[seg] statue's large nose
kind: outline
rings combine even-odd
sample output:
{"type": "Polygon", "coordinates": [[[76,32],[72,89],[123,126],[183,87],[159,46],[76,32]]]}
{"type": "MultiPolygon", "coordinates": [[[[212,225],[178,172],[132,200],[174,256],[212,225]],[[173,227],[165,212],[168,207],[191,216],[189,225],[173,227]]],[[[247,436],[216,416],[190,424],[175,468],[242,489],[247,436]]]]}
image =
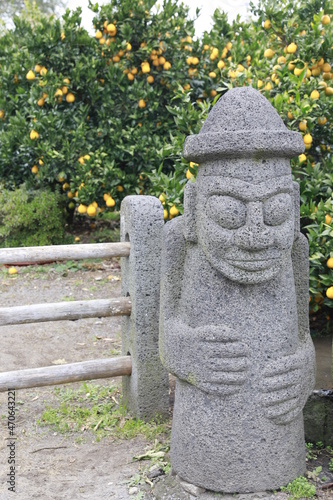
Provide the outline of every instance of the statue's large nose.
{"type": "Polygon", "coordinates": [[[260,250],[272,246],[273,242],[273,237],[264,222],[263,217],[263,206],[261,202],[249,202],[247,206],[247,217],[246,224],[237,230],[235,237],[235,244],[240,248],[247,250],[260,250]]]}

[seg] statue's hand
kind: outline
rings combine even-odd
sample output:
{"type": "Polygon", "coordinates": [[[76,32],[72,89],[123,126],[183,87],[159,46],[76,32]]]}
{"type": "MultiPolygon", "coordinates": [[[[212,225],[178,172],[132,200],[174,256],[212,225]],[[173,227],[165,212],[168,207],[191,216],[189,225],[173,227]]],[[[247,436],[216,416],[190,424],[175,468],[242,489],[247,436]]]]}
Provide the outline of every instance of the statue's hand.
{"type": "Polygon", "coordinates": [[[267,363],[264,369],[262,381],[262,396],[263,404],[266,408],[266,416],[277,424],[287,424],[294,420],[303,409],[307,399],[312,390],[314,385],[315,369],[315,357],[312,342],[296,350],[296,354],[282,357],[274,361],[267,363]]]}
{"type": "MultiPolygon", "coordinates": [[[[239,335],[227,327],[223,326],[211,326],[196,328],[194,334],[196,349],[196,355],[192,354],[193,358],[193,384],[208,393],[215,393],[222,396],[230,395],[238,393],[247,380],[248,359],[247,358],[247,346],[240,340],[239,335]]],[[[191,383],[191,372],[188,379],[191,383]]]]}

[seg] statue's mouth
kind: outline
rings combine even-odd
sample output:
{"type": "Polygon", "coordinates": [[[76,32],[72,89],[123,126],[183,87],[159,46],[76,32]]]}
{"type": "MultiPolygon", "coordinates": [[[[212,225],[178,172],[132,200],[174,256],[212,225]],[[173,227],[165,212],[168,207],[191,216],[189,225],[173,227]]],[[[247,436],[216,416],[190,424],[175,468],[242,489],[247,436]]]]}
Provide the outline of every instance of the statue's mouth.
{"type": "Polygon", "coordinates": [[[255,271],[260,271],[273,267],[276,261],[277,260],[272,258],[270,259],[258,259],[244,260],[228,259],[228,262],[235,267],[242,270],[250,271],[257,272],[255,271]]]}
{"type": "Polygon", "coordinates": [[[228,263],[234,267],[242,270],[256,272],[264,270],[271,268],[275,266],[280,257],[280,252],[275,248],[266,249],[254,251],[243,250],[238,248],[232,250],[230,249],[225,257],[228,263]]]}

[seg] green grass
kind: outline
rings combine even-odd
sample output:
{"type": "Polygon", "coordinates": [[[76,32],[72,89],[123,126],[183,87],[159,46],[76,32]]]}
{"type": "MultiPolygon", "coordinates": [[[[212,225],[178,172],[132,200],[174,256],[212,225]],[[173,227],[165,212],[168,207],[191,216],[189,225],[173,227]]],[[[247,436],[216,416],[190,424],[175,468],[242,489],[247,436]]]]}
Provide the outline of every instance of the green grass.
{"type": "Polygon", "coordinates": [[[117,357],[115,356],[120,356],[121,354],[121,347],[120,347],[114,346],[116,347],[112,347],[109,351],[108,349],[108,356],[114,357],[113,356],[117,357]]]}
{"type": "Polygon", "coordinates": [[[127,414],[126,408],[122,403],[118,388],[84,383],[78,390],[57,388],[54,391],[58,403],[54,406],[47,406],[37,424],[43,426],[50,426],[59,433],[82,433],[90,430],[96,437],[97,441],[106,436],[111,436],[122,439],[131,439],[142,434],[148,440],[153,440],[160,436],[169,434],[170,424],[157,419],[146,423],[127,414]]]}
{"type": "Polygon", "coordinates": [[[300,476],[286,486],[281,488],[281,491],[290,494],[289,500],[295,500],[305,498],[312,498],[316,495],[316,490],[315,486],[310,483],[304,476],[300,476]]]}

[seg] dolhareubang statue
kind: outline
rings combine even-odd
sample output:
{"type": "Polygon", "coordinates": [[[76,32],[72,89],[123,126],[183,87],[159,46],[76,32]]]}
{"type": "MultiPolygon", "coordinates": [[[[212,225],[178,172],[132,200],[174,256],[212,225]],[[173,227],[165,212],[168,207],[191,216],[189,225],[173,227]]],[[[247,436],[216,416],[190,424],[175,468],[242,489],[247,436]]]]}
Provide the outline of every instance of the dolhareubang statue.
{"type": "Polygon", "coordinates": [[[177,377],[171,446],[171,466],[181,479],[207,489],[222,492],[252,492],[279,488],[305,472],[305,448],[302,410],[314,385],[315,359],[308,323],[308,250],[306,238],[299,231],[299,186],[291,180],[290,158],[303,151],[304,145],[300,134],[288,131],[280,117],[268,101],[257,91],[249,87],[232,89],[221,98],[210,113],[199,134],[188,137],[185,143],[183,157],[199,164],[196,183],[187,183],[185,191],[184,215],[166,223],[163,246],[160,339],[160,356],[165,367],[177,377]]]}

